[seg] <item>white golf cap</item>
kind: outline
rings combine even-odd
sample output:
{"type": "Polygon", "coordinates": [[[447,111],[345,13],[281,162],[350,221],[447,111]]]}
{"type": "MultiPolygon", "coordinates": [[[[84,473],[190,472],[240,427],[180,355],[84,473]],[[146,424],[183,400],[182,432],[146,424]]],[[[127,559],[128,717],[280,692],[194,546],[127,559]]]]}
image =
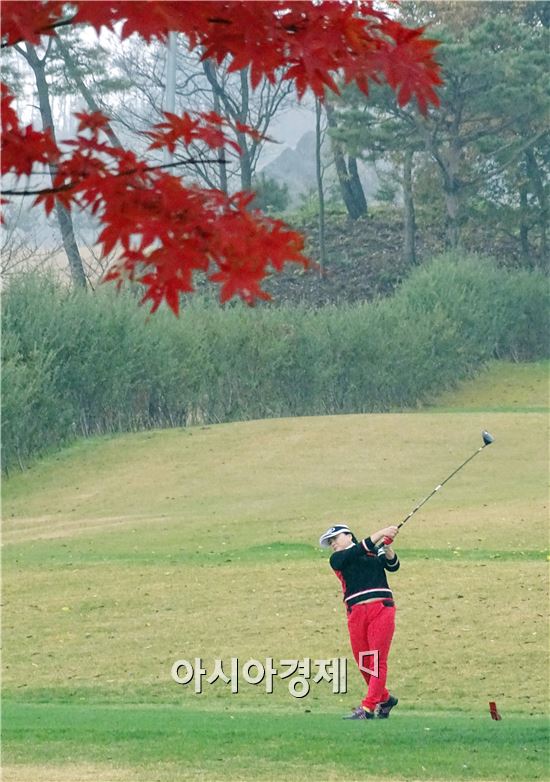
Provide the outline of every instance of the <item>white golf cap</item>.
{"type": "Polygon", "coordinates": [[[341,533],[346,533],[353,534],[347,525],[343,524],[336,524],[331,527],[320,537],[319,541],[320,547],[327,548],[330,546],[329,539],[341,533]]]}

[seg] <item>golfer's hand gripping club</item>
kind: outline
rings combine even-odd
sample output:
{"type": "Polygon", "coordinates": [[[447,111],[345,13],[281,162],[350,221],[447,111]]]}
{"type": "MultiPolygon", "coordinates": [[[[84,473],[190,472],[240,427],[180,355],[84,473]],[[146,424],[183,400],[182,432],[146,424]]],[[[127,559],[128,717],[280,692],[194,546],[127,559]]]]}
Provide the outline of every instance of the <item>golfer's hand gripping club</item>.
{"type": "Polygon", "coordinates": [[[381,535],[376,545],[377,551],[377,555],[381,557],[385,554],[385,546],[389,546],[393,541],[395,537],[398,533],[398,527],[395,525],[391,525],[383,529],[378,532],[377,535],[381,535]]]}

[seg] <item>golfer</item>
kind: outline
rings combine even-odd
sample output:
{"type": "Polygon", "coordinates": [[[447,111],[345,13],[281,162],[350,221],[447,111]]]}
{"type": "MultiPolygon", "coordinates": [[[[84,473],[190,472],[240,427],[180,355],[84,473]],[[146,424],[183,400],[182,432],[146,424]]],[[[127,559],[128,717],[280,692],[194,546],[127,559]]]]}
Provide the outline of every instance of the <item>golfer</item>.
{"type": "Polygon", "coordinates": [[[387,662],[394,630],[395,616],[395,606],[392,592],[388,585],[385,571],[397,572],[400,565],[398,558],[390,544],[379,549],[378,545],[386,538],[394,539],[398,532],[397,526],[391,526],[380,530],[359,542],[346,524],[336,524],[328,529],[320,538],[319,542],[322,547],[332,549],[330,564],[342,584],[348,617],[348,628],[353,655],[368,686],[368,691],[360,706],[344,719],[363,719],[388,718],[391,710],[398,703],[398,699],[390,694],[386,687],[387,662]],[[360,660],[361,652],[371,652],[360,660]],[[378,675],[376,673],[376,652],[378,659],[378,675]],[[366,672],[363,667],[375,671],[373,674],[366,672]]]}

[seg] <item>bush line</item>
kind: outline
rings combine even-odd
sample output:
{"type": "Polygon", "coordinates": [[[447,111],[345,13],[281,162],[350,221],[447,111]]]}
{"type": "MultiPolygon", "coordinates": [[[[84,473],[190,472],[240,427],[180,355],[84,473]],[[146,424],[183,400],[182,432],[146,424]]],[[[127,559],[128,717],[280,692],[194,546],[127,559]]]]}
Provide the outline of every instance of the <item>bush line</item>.
{"type": "Polygon", "coordinates": [[[537,360],[548,356],[548,281],[542,272],[498,269],[490,259],[445,255],[415,270],[391,298],[345,306],[246,308],[238,303],[222,308],[202,298],[191,299],[178,320],[163,310],[149,318],[131,293],[116,296],[107,286],[94,294],[70,292],[48,277],[28,274],[12,281],[3,297],[2,414],[2,468],[7,471],[80,436],[272,417],[392,411],[417,406],[476,372],[490,359],[537,360]]]}

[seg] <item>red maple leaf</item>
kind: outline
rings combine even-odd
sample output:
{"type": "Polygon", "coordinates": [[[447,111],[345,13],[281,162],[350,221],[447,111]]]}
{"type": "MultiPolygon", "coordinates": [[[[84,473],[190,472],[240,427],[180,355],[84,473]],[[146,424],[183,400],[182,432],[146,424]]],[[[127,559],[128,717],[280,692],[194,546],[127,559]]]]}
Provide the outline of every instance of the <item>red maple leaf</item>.
{"type": "Polygon", "coordinates": [[[95,134],[101,130],[105,130],[109,125],[109,118],[104,115],[101,111],[89,112],[91,113],[79,112],[75,112],[74,116],[79,119],[78,132],[82,132],[85,130],[90,130],[95,134]]]}
{"type": "Polygon", "coordinates": [[[145,133],[153,140],[149,148],[151,149],[167,147],[173,153],[177,143],[181,142],[187,146],[196,141],[201,141],[211,148],[218,148],[225,145],[233,147],[237,153],[241,152],[239,145],[224,133],[221,127],[230,123],[212,111],[205,115],[198,112],[193,118],[187,111],[180,116],[169,112],[164,112],[167,121],[155,125],[153,130],[145,133]]]}
{"type": "Polygon", "coordinates": [[[55,162],[59,156],[59,151],[49,130],[43,131],[35,131],[31,124],[21,129],[17,115],[11,105],[13,97],[5,85],[1,84],[1,105],[0,109],[2,130],[0,150],[1,168],[2,175],[13,173],[19,176],[31,174],[35,165],[55,162]]]}
{"type": "Polygon", "coordinates": [[[39,44],[41,35],[50,35],[55,34],[54,24],[63,18],[63,10],[66,6],[66,2],[42,2],[38,0],[3,0],[1,5],[2,27],[2,37],[4,45],[12,45],[20,41],[26,41],[33,44],[39,44]]]}

